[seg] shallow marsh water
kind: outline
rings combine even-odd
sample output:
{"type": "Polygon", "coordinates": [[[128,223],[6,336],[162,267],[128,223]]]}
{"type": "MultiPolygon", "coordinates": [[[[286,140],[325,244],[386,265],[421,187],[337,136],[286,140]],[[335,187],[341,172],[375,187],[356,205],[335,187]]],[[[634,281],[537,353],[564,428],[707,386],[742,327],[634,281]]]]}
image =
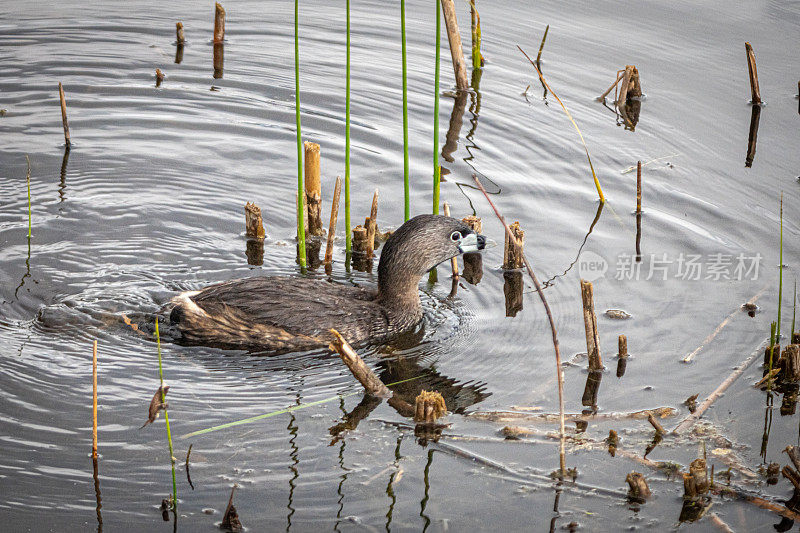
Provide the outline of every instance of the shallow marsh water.
{"type": "MultiPolygon", "coordinates": [[[[0,272],[0,515],[12,530],[100,529],[123,530],[170,528],[156,508],[172,487],[163,420],[139,430],[158,379],[155,345],[120,323],[120,313],[151,313],[178,291],[238,276],[294,273],[295,152],[291,2],[230,2],[222,77],[214,78],[211,39],[213,7],[185,2],[67,6],[57,3],[0,6],[0,109],[0,272]],[[91,466],[91,340],[99,339],[100,422],[99,513],[91,466]],[[248,266],[242,210],[246,200],[262,205],[267,233],[263,266],[248,266]],[[66,90],[74,148],[65,156],[57,96],[59,80],[66,90]],[[30,155],[33,236],[28,242],[24,154],[30,155]],[[188,41],[180,64],[175,64],[174,22],[184,22],[188,41]],[[167,75],[159,89],[153,85],[157,66],[167,75]]],[[[687,413],[681,402],[696,392],[703,398],[763,341],[777,312],[778,194],[784,192],[784,331],[789,330],[800,203],[797,82],[798,2],[632,3],[480,2],[485,61],[479,87],[452,116],[453,98],[443,97],[440,122],[458,141],[441,160],[448,172],[441,193],[457,217],[477,212],[489,237],[502,243],[502,230],[469,178],[478,171],[503,213],[526,229],[526,252],[547,288],[565,361],[585,349],[576,256],[605,261],[608,271],[595,282],[595,307],[630,312],[628,321],[598,316],[606,368],[597,400],[600,414],[672,406],[680,415],[662,422],[669,430],[687,413]],[[646,97],[634,132],[620,125],[615,113],[594,100],[626,63],[638,65],[646,97]],[[548,23],[542,71],[582,128],[608,202],[587,239],[598,205],[583,149],[559,106],[541,87],[516,45],[534,53],[548,23]],[[752,165],[745,168],[751,113],[743,42],[754,44],[764,100],[752,165]],[[635,252],[635,175],[621,170],[659,157],[645,168],[639,279],[617,279],[635,252]],[[764,289],[755,318],[739,312],[690,365],[681,363],[731,312],[764,289]],[[713,280],[715,255],[730,256],[727,274],[735,277],[736,256],[760,257],[758,275],[713,280]],[[631,356],[622,379],[614,375],[617,334],[627,334],[631,356]],[[682,279],[677,270],[696,254],[701,280],[682,279]]],[[[385,530],[559,529],[574,521],[587,530],[678,528],[683,486],[626,458],[570,444],[566,463],[578,469],[578,482],[625,494],[625,474],[634,469],[646,473],[655,497],[639,507],[611,494],[541,480],[559,465],[556,441],[501,441],[497,425],[451,414],[440,444],[419,445],[402,417],[383,403],[355,428],[333,437],[331,429],[363,402],[359,387],[337,358],[323,352],[272,357],[164,344],[164,366],[178,463],[179,529],[214,531],[233,483],[239,483],[235,505],[249,530],[385,530]],[[341,399],[205,435],[181,438],[192,431],[338,395],[341,399]],[[462,458],[453,445],[503,466],[505,470],[462,458]],[[191,443],[191,489],[181,464],[191,443]]],[[[527,285],[521,312],[506,317],[501,246],[484,253],[484,278],[475,286],[464,283],[451,302],[448,268],[439,267],[439,284],[423,286],[428,317],[423,340],[400,347],[361,350],[387,382],[420,376],[404,388],[439,387],[457,413],[525,406],[557,412],[552,345],[543,307],[527,285]]],[[[367,214],[373,189],[380,188],[379,226],[398,226],[403,215],[399,5],[364,0],[353,4],[352,179],[354,224],[367,214]]],[[[301,104],[304,138],[322,144],[324,215],[344,158],[344,6],[301,2],[301,104]]],[[[752,471],[765,462],[787,463],[783,448],[798,441],[799,414],[782,416],[752,384],[762,375],[755,364],[705,416],[752,471]],[[765,416],[771,417],[769,440],[761,456],[765,416]]],[[[412,213],[430,211],[433,86],[433,2],[408,1],[412,213]]],[[[713,511],[736,530],[769,530],[780,518],[749,504],[716,499],[713,511]]],[[[622,435],[622,448],[642,455],[653,433],[645,421],[591,422],[585,434],[600,441],[614,428],[622,435]]],[[[647,457],[689,465],[703,439],[677,441],[669,437],[647,457]]],[[[579,412],[586,375],[583,364],[565,367],[567,411],[579,412]]],[[[777,500],[791,495],[785,479],[772,486],[735,476],[734,481],[777,500]]],[[[373,274],[346,271],[339,246],[333,275],[336,280],[374,283],[373,274]]],[[[720,439],[707,438],[707,451],[718,472],[728,467],[711,451],[727,447],[720,439]]],[[[466,4],[457,3],[466,50],[469,36],[466,4]]],[[[442,60],[443,90],[453,81],[449,63],[442,60]]],[[[688,528],[714,530],[705,517],[688,528]]]]}

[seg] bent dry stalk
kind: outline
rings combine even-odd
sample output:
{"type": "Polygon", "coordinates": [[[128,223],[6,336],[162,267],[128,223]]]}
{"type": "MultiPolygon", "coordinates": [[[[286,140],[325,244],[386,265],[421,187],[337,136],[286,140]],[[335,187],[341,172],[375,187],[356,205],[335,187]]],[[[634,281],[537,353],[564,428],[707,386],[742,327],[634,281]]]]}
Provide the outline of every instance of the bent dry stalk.
{"type": "MultiPolygon", "coordinates": [[[[167,407],[164,407],[164,416],[168,441],[172,474],[172,481],[173,487],[172,502],[173,510],[177,509],[177,489],[175,467],[175,462],[167,407]]],[[[156,316],[155,329],[155,333],[157,344],[158,359],[161,396],[162,404],[166,404],[164,387],[162,363],[160,339],[158,318],[156,316]]]]}
{"type": "MultiPolygon", "coordinates": [[[[564,398],[563,391],[563,377],[560,352],[556,329],[552,313],[541,286],[523,252],[521,256],[526,269],[533,282],[545,309],[549,322],[552,334],[556,362],[559,404],[560,442],[560,471],[562,479],[566,475],[565,452],[564,398]]],[[[478,187],[485,197],[492,208],[497,217],[503,225],[508,236],[515,242],[515,238],[510,228],[506,223],[504,218],[491,200],[487,192],[478,179],[473,173],[473,179],[478,187]]]]}

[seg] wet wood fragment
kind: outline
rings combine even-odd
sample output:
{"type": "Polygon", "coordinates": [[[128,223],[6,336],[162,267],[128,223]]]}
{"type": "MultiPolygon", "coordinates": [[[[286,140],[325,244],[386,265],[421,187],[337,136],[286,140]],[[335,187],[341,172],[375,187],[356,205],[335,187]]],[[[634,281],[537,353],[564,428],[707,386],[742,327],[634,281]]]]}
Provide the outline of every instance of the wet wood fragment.
{"type": "Polygon", "coordinates": [[[618,358],[624,358],[628,357],[627,339],[625,335],[619,335],[618,340],[618,358]]]}
{"type": "Polygon", "coordinates": [[[700,394],[694,394],[688,398],[684,401],[684,405],[686,405],[690,412],[690,413],[694,413],[697,408],[697,399],[699,395],[700,394]]]}
{"type": "Polygon", "coordinates": [[[505,439],[510,440],[518,440],[522,438],[532,436],[537,433],[532,430],[519,426],[504,426],[500,431],[501,435],[503,435],[505,439]]]}
{"type": "Polygon", "coordinates": [[[693,460],[690,465],[689,472],[683,474],[684,488],[684,498],[690,499],[694,499],[707,493],[710,487],[706,463],[705,459],[700,458],[693,460]]]}
{"type": "Polygon", "coordinates": [[[606,442],[608,445],[608,452],[612,457],[616,457],[617,448],[619,444],[619,438],[617,432],[614,430],[609,430],[609,435],[606,440],[606,442]]]}
{"type": "Polygon", "coordinates": [[[326,272],[330,274],[329,270],[332,264],[333,244],[335,236],[338,213],[340,198],[342,183],[341,177],[337,176],[335,184],[333,197],[331,207],[331,212],[324,260],[326,268],[326,272]]]}
{"type": "Polygon", "coordinates": [[[185,44],[185,36],[184,27],[182,23],[183,22],[177,22],[176,25],[176,41],[179,46],[185,44]]]}
{"type": "Polygon", "coordinates": [[[666,432],[663,427],[657,420],[653,415],[651,412],[649,415],[648,413],[648,422],[653,426],[657,433],[662,435],[667,433],[666,432]]]}
{"type": "Polygon", "coordinates": [[[317,236],[323,236],[322,211],[321,188],[320,145],[312,142],[306,141],[304,144],[305,196],[307,216],[307,231],[310,235],[317,236]]]}
{"type": "Polygon", "coordinates": [[[786,382],[796,382],[800,380],[800,345],[796,344],[790,344],[784,351],[781,358],[782,379],[786,382]]]}
{"type": "Polygon", "coordinates": [[[386,398],[391,396],[391,392],[365,363],[361,357],[357,354],[338,331],[331,329],[330,333],[334,336],[334,340],[328,345],[330,349],[338,353],[342,360],[354,376],[364,388],[367,393],[374,396],[386,398]]]}
{"type": "Polygon", "coordinates": [[[633,65],[626,65],[624,73],[622,77],[617,103],[618,106],[624,105],[630,98],[641,97],[642,93],[640,79],[638,69],[633,65]]]}
{"type": "Polygon", "coordinates": [[[370,258],[374,256],[375,240],[377,232],[377,222],[378,200],[378,189],[376,189],[373,196],[370,213],[370,217],[365,222],[365,227],[367,228],[366,255],[370,258]]]}
{"type": "Polygon", "coordinates": [[[586,339],[589,364],[589,370],[602,370],[603,368],[599,344],[599,335],[593,299],[593,287],[591,282],[581,279],[580,281],[586,339]]]}

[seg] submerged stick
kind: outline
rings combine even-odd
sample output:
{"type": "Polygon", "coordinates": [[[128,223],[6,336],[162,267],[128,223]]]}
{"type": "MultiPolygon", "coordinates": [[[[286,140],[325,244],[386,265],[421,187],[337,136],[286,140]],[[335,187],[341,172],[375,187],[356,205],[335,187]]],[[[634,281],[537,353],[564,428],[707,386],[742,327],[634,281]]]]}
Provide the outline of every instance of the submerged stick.
{"type": "Polygon", "coordinates": [[[580,282],[587,348],[588,362],[590,371],[602,370],[603,368],[599,344],[599,335],[596,316],[593,299],[593,287],[591,282],[581,279],[580,282]]]}
{"type": "Polygon", "coordinates": [[[342,183],[341,177],[337,176],[335,184],[334,193],[331,208],[331,213],[328,231],[324,262],[326,266],[332,265],[333,244],[336,228],[339,207],[339,203],[342,183]]]}
{"type": "Polygon", "coordinates": [[[334,336],[334,340],[329,344],[329,348],[333,351],[337,352],[342,360],[354,376],[364,388],[366,392],[374,396],[385,398],[391,397],[391,392],[366,364],[363,360],[352,348],[338,331],[331,329],[330,333],[334,336]]]}
{"type": "Polygon", "coordinates": [[[536,63],[540,65],[541,56],[549,30],[549,23],[546,27],[540,46],[537,56],[536,63]]]}
{"type": "Polygon", "coordinates": [[[694,412],[689,415],[671,431],[675,435],[679,435],[692,427],[702,415],[744,372],[759,356],[769,340],[763,342],[743,361],[734,370],[704,401],[694,412]]]}
{"type": "Polygon", "coordinates": [[[93,419],[92,442],[92,455],[93,459],[97,459],[98,440],[97,427],[98,403],[97,376],[97,339],[93,343],[92,371],[93,377],[92,411],[93,419]]]}
{"type": "Polygon", "coordinates": [[[316,143],[307,141],[304,143],[305,157],[305,194],[306,204],[308,233],[315,236],[319,236],[323,235],[322,224],[321,176],[320,161],[320,146],[316,143]]]}
{"type": "MultiPolygon", "coordinates": [[[[556,362],[557,377],[559,401],[560,443],[560,469],[562,477],[566,474],[566,470],[564,444],[565,438],[563,385],[563,377],[560,352],[555,324],[550,308],[540,284],[523,252],[521,256],[527,271],[532,280],[541,300],[547,314],[551,330],[556,362]]],[[[473,179],[485,197],[495,213],[497,217],[503,225],[508,236],[513,239],[514,235],[497,208],[475,174],[473,174],[473,179]]]]}
{"type": "Polygon", "coordinates": [[[753,49],[750,43],[745,43],[749,77],[751,90],[751,103],[757,105],[761,104],[762,102],[759,85],[755,58],[753,49]]]}
{"type": "MultiPolygon", "coordinates": [[[[451,259],[452,273],[454,279],[459,277],[459,270],[458,265],[457,256],[455,256],[451,259]]],[[[445,216],[450,216],[450,209],[448,203],[444,201],[443,207],[443,211],[445,216]]]]}
{"type": "Polygon", "coordinates": [[[577,131],[584,147],[590,167],[594,181],[601,203],[605,203],[605,199],[598,179],[596,174],[583,136],[580,130],[572,116],[558,96],[547,83],[544,77],[536,65],[524,51],[520,46],[516,46],[523,54],[537,73],[541,81],[550,92],[557,100],[577,131]]]}
{"type": "Polygon", "coordinates": [[[215,17],[214,26],[213,43],[221,43],[224,41],[225,25],[225,17],[226,13],[224,7],[219,3],[215,3],[215,17]]]}
{"type": "Polygon", "coordinates": [[[458,90],[466,90],[468,87],[468,80],[459,29],[453,0],[440,0],[445,19],[445,23],[452,59],[456,84],[458,90]]]}
{"type": "Polygon", "coordinates": [[[69,126],[67,116],[67,111],[66,106],[65,95],[62,83],[59,81],[58,87],[59,91],[60,105],[62,118],[62,122],[66,147],[69,149],[71,145],[69,126]]]}

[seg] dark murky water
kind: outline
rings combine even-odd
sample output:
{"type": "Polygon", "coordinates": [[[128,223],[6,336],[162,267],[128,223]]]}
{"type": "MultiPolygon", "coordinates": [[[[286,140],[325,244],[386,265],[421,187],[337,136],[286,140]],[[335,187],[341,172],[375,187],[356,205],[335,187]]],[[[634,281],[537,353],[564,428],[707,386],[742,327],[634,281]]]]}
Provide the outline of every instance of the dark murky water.
{"type": "MultiPolygon", "coordinates": [[[[152,312],[178,291],[253,273],[293,273],[295,155],[291,2],[229,3],[223,77],[215,79],[210,45],[213,9],[186,2],[70,6],[39,2],[0,6],[0,108],[8,110],[0,119],[0,396],[0,513],[9,529],[93,530],[100,520],[107,530],[169,528],[156,508],[172,487],[163,421],[138,431],[158,379],[155,345],[118,323],[121,312],[152,312]],[[101,510],[97,504],[91,461],[91,340],[99,339],[101,510]],[[268,235],[263,267],[247,265],[242,212],[246,200],[262,205],[268,235]],[[65,156],[58,105],[57,81],[66,88],[74,148],[65,156]],[[27,241],[25,155],[30,154],[33,237],[27,241]],[[179,65],[175,63],[174,22],[184,21],[188,42],[179,65]],[[160,89],[153,86],[156,66],[167,75],[160,89]]],[[[797,268],[798,144],[797,57],[800,5],[796,2],[739,2],[713,6],[693,2],[579,3],[480,2],[486,63],[478,90],[462,101],[443,98],[440,123],[458,143],[445,151],[442,195],[458,217],[477,212],[489,237],[502,242],[502,232],[481,196],[470,187],[473,169],[483,176],[501,210],[525,228],[528,254],[542,279],[553,278],[546,292],[554,312],[565,360],[585,349],[576,258],[581,250],[599,255],[609,270],[594,283],[597,311],[620,307],[633,316],[625,321],[599,317],[605,372],[596,404],[602,414],[665,406],[678,407],[692,393],[704,397],[765,338],[777,308],[778,194],[784,192],[784,318],[791,315],[791,289],[797,268]],[[552,96],[546,97],[516,45],[535,53],[546,23],[551,26],[543,57],[543,72],[581,126],[609,202],[587,238],[599,205],[577,134],[552,96]],[[635,131],[624,129],[614,112],[594,100],[626,63],[638,65],[646,95],[635,131]],[[744,48],[746,39],[755,46],[763,98],[755,156],[746,168],[751,113],[744,48]],[[646,161],[640,271],[629,270],[636,240],[635,173],[621,172],[639,159],[646,161]],[[755,318],[739,312],[689,366],[680,362],[728,315],[764,288],[755,318]],[[632,355],[623,378],[614,377],[616,336],[626,333],[632,355]],[[759,273],[737,271],[740,255],[749,265],[758,256],[759,273]]],[[[676,527],[683,487],[633,461],[582,445],[569,447],[568,466],[577,467],[582,488],[567,485],[561,493],[541,478],[559,466],[556,440],[501,441],[497,425],[451,414],[442,440],[422,448],[389,405],[371,406],[339,360],[325,353],[264,357],[168,344],[162,349],[178,463],[179,529],[214,531],[234,482],[240,485],[235,501],[245,527],[257,530],[438,530],[560,528],[574,521],[587,530],[676,527]],[[588,485],[625,493],[625,474],[634,469],[647,473],[655,497],[641,507],[588,485]],[[205,435],[180,438],[196,430],[338,395],[333,401],[205,435]],[[373,407],[357,428],[335,436],[334,425],[373,407]],[[454,446],[502,465],[506,470],[464,459],[454,446]],[[191,489],[181,464],[192,443],[191,489]]],[[[449,278],[443,265],[436,285],[424,286],[429,317],[423,342],[401,349],[364,352],[386,381],[423,376],[404,386],[410,396],[421,386],[441,389],[457,413],[532,405],[555,413],[557,402],[550,332],[540,303],[527,285],[522,310],[506,318],[501,246],[485,253],[483,279],[448,302],[449,278]]],[[[353,5],[353,221],[366,216],[373,188],[381,190],[379,224],[390,228],[402,222],[402,146],[399,5],[370,1],[353,5]]],[[[344,173],[344,5],[302,2],[301,85],[304,137],[322,144],[325,217],[335,175],[344,173]]],[[[782,448],[798,441],[798,417],[767,408],[765,394],[749,386],[761,375],[755,364],[706,415],[747,467],[755,471],[764,461],[786,463],[782,448]],[[762,455],[765,416],[772,421],[762,455]]],[[[433,83],[433,2],[408,1],[412,212],[430,210],[433,83]]],[[[768,529],[780,519],[747,503],[717,500],[712,510],[736,530],[768,529]]],[[[653,433],[645,421],[609,421],[589,424],[586,436],[602,440],[612,428],[621,432],[623,448],[641,455],[653,433]]],[[[667,439],[648,458],[687,464],[698,455],[698,442],[667,439]]],[[[586,374],[581,365],[565,367],[567,410],[579,412],[586,374]]],[[[737,476],[733,480],[777,500],[791,495],[785,479],[772,487],[737,476]]],[[[707,451],[718,472],[725,469],[723,441],[707,438],[707,451]]],[[[333,277],[373,283],[372,274],[346,273],[339,248],[333,277]]],[[[465,3],[456,4],[467,43],[469,17],[465,3]]],[[[444,88],[453,81],[449,62],[443,61],[444,88]]],[[[695,527],[715,529],[705,517],[695,527]]]]}

